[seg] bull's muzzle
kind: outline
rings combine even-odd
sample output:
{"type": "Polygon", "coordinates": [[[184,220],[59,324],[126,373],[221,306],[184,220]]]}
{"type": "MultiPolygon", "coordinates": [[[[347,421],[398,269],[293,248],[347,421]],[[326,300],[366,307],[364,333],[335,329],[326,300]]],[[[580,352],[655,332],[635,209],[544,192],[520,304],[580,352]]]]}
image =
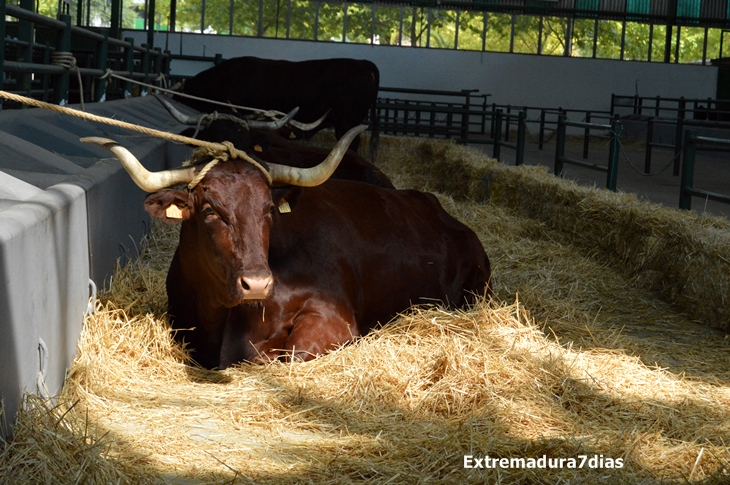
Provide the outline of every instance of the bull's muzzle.
{"type": "Polygon", "coordinates": [[[242,289],[242,293],[245,300],[262,300],[266,298],[270,292],[273,285],[273,277],[270,273],[268,276],[247,276],[241,277],[240,282],[242,289]]]}

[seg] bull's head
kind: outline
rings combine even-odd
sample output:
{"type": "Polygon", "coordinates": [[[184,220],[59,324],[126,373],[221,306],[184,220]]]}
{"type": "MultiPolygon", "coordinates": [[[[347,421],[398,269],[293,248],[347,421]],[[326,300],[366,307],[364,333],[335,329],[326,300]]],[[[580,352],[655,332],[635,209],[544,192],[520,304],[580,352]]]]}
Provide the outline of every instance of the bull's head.
{"type": "Polygon", "coordinates": [[[158,172],[150,172],[125,148],[110,139],[94,137],[81,139],[84,142],[98,144],[111,151],[119,160],[138,186],[151,194],[145,201],[145,209],[154,217],[168,223],[182,222],[179,251],[191,251],[189,259],[195,262],[190,279],[212,285],[210,295],[221,305],[229,308],[247,302],[261,301],[268,296],[273,286],[273,278],[268,263],[269,238],[276,201],[272,193],[272,185],[316,186],[327,180],[338,166],[350,143],[367,126],[361,125],[345,134],[322,163],[309,169],[303,169],[273,164],[268,165],[268,171],[261,165],[240,160],[228,160],[191,166],[158,172]],[[182,184],[189,184],[185,189],[170,188],[182,184]]]}

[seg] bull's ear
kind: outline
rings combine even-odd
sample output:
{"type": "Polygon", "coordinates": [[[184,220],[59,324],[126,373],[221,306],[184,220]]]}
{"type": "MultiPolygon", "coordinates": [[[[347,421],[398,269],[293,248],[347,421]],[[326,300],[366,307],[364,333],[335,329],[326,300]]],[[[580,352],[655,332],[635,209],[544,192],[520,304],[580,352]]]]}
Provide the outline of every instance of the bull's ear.
{"type": "Polygon", "coordinates": [[[155,218],[169,224],[177,223],[190,218],[191,214],[191,208],[189,202],[189,196],[188,191],[168,189],[163,189],[148,196],[145,201],[145,210],[155,218]]]}
{"type": "Polygon", "coordinates": [[[278,212],[285,214],[293,211],[296,207],[302,188],[297,186],[287,186],[283,187],[272,189],[272,200],[274,204],[278,209],[278,212]]]}

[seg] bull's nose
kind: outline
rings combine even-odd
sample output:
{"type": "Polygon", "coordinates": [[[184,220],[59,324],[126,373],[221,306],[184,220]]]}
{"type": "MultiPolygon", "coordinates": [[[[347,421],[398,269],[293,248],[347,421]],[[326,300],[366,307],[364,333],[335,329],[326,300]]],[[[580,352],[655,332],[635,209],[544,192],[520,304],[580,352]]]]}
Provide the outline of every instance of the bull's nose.
{"type": "Polygon", "coordinates": [[[257,300],[265,299],[269,293],[273,284],[273,276],[270,274],[266,276],[246,276],[241,278],[244,299],[257,300]]]}

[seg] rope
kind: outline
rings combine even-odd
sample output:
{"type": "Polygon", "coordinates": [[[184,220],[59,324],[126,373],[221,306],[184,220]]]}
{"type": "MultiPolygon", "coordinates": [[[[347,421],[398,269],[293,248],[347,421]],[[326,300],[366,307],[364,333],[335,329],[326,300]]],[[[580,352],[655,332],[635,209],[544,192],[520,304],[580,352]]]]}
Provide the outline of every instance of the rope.
{"type": "Polygon", "coordinates": [[[221,102],[199,97],[160,87],[115,74],[111,69],[107,69],[107,72],[99,79],[104,79],[111,77],[128,82],[130,82],[174,95],[208,103],[227,107],[231,109],[240,109],[254,112],[270,118],[274,118],[278,116],[285,116],[286,114],[279,111],[271,110],[265,110],[242,106],[234,105],[230,103],[221,102]]]}
{"type": "Polygon", "coordinates": [[[76,72],[80,90],[80,102],[82,111],[85,111],[85,107],[83,97],[83,86],[80,72],[76,63],[76,60],[72,52],[53,52],[51,55],[51,63],[54,65],[63,67],[67,69],[74,69],[76,72]]]}
{"type": "Polygon", "coordinates": [[[192,190],[204,177],[220,160],[216,158],[204,166],[200,171],[187,186],[189,190],[192,190]]]}
{"type": "Polygon", "coordinates": [[[100,116],[70,108],[48,103],[5,91],[0,91],[0,98],[50,110],[56,112],[81,118],[87,120],[106,124],[146,134],[151,136],[181,143],[194,145],[205,149],[194,155],[190,162],[204,155],[213,157],[224,161],[230,159],[241,159],[246,161],[262,171],[270,186],[272,182],[271,176],[263,166],[244,152],[235,148],[231,142],[216,143],[204,141],[150,128],[145,127],[122,121],[100,116]]]}

